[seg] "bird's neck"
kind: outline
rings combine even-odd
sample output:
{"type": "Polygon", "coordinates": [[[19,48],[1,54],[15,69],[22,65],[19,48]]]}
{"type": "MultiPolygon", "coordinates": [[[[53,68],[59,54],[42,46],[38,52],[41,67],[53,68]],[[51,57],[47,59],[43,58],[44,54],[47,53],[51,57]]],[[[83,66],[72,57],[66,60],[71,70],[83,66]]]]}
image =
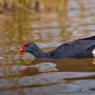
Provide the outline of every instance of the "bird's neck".
{"type": "Polygon", "coordinates": [[[44,52],[37,47],[37,48],[32,49],[30,53],[36,57],[39,58],[41,58],[39,57],[43,58],[47,56],[47,54],[48,53],[44,52]]]}

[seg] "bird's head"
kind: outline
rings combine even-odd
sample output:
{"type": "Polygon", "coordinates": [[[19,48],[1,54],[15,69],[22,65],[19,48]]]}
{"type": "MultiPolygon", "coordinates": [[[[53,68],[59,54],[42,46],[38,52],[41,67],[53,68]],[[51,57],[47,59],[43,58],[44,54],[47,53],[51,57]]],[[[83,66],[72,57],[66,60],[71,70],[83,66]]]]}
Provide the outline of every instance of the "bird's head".
{"type": "Polygon", "coordinates": [[[24,42],[18,49],[18,52],[21,54],[25,52],[31,52],[34,48],[38,48],[37,47],[33,42],[29,42],[28,41],[24,42]]]}

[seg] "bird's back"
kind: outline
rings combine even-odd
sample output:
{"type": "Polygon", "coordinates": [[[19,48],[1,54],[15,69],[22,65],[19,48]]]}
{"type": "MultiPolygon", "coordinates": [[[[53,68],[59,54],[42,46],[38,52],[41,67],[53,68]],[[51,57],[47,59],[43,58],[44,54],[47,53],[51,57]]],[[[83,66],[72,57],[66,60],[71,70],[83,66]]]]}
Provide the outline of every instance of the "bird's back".
{"type": "Polygon", "coordinates": [[[87,38],[86,38],[73,41],[74,42],[68,42],[70,43],[63,44],[54,50],[50,52],[49,51],[49,55],[52,57],[56,57],[54,58],[58,57],[56,58],[62,58],[66,57],[66,58],[70,57],[74,57],[78,56],[83,57],[91,56],[91,53],[92,51],[95,47],[95,36],[87,38]]]}

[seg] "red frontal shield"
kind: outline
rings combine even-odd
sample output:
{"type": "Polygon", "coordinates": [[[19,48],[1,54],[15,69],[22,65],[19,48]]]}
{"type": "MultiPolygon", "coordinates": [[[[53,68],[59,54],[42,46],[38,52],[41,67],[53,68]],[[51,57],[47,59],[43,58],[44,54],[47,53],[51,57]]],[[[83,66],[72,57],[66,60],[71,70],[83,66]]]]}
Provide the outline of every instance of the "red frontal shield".
{"type": "Polygon", "coordinates": [[[25,52],[25,48],[29,42],[27,41],[23,43],[18,49],[18,53],[21,54],[25,52]]]}

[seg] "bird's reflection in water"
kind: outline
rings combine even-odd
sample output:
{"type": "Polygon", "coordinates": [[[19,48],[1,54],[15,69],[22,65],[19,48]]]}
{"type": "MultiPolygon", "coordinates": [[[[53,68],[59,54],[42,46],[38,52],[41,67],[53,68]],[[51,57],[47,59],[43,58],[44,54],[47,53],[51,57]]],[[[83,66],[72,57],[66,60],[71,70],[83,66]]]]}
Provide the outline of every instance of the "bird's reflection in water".
{"type": "MultiPolygon", "coordinates": [[[[68,91],[73,89],[75,88],[76,90],[78,86],[79,89],[85,89],[87,86],[88,88],[86,89],[91,89],[90,88],[94,89],[95,86],[91,86],[93,85],[89,83],[91,83],[95,84],[95,65],[93,63],[95,59],[88,59],[84,58],[86,59],[56,59],[58,60],[50,59],[35,59],[31,64],[31,65],[26,66],[22,67],[27,71],[27,75],[31,74],[29,75],[31,76],[25,76],[25,81],[27,80],[28,82],[27,83],[31,84],[32,86],[31,81],[33,81],[33,85],[41,86],[42,87],[43,85],[45,89],[49,84],[49,88],[51,84],[51,88],[52,86],[56,86],[52,88],[55,88],[57,87],[59,91],[59,89],[58,85],[60,85],[62,84],[62,88],[60,89],[64,90],[63,87],[67,87],[66,88],[68,91]]],[[[23,78],[19,81],[23,80],[22,85],[24,82],[24,78],[23,78]]]]}
{"type": "Polygon", "coordinates": [[[38,59],[38,58],[34,60],[31,64],[32,65],[22,67],[22,69],[27,71],[29,73],[35,75],[33,74],[37,74],[45,72],[54,72],[56,71],[59,72],[57,71],[61,72],[59,71],[64,72],[95,72],[95,59],[91,58],[87,59],[89,58],[75,59],[76,58],[68,59],[38,59]]]}
{"type": "Polygon", "coordinates": [[[47,72],[54,71],[58,71],[57,67],[56,69],[56,64],[52,62],[44,62],[34,65],[30,66],[33,68],[37,68],[39,72],[47,72]]]}
{"type": "Polygon", "coordinates": [[[34,60],[31,64],[31,65],[26,66],[22,66],[21,70],[22,68],[22,71],[27,71],[27,73],[35,75],[33,74],[36,74],[48,72],[53,72],[58,71],[57,64],[56,63],[49,59],[38,59],[38,58],[34,60]]]}

